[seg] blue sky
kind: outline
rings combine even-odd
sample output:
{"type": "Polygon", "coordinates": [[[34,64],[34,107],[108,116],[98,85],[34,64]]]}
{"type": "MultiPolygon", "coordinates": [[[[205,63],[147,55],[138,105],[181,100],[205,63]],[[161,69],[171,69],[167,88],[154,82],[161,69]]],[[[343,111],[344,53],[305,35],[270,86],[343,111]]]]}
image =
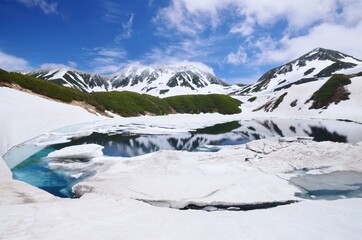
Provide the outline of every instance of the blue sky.
{"type": "Polygon", "coordinates": [[[362,59],[362,13],[362,0],[281,0],[277,1],[263,0],[129,0],[118,1],[114,0],[0,0],[0,68],[15,70],[67,66],[85,71],[109,74],[116,72],[128,65],[155,65],[192,64],[209,71],[230,83],[250,83],[256,81],[263,73],[271,68],[285,63],[317,47],[332,48],[362,59]]]}

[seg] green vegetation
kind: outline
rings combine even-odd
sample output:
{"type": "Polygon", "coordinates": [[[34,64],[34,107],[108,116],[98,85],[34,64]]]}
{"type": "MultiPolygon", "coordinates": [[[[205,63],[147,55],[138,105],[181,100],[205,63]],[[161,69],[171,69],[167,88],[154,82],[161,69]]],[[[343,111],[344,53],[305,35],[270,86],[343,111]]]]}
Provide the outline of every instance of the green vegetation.
{"type": "Polygon", "coordinates": [[[310,82],[317,81],[319,80],[316,78],[303,78],[295,82],[291,83],[288,84],[281,87],[276,88],[275,87],[274,92],[279,91],[285,89],[287,89],[294,85],[298,85],[310,82]]]}
{"type": "Polygon", "coordinates": [[[163,99],[168,102],[168,103],[173,110],[179,113],[185,113],[218,112],[222,114],[232,114],[241,112],[240,105],[240,101],[236,100],[229,96],[225,95],[213,94],[208,95],[190,95],[176,96],[165,98],[163,99]]]}
{"type": "Polygon", "coordinates": [[[108,92],[86,93],[80,91],[72,88],[62,86],[52,82],[25,75],[14,73],[9,73],[0,69],[0,86],[12,86],[17,85],[34,93],[53,99],[68,103],[76,101],[85,103],[94,107],[100,112],[107,110],[125,117],[142,115],[147,114],[161,115],[175,112],[180,113],[185,113],[218,112],[224,114],[232,114],[241,112],[239,107],[241,103],[237,100],[225,95],[212,94],[208,95],[188,95],[165,98],[164,99],[144,94],[140,94],[132,92],[108,92]]]}
{"type": "Polygon", "coordinates": [[[251,102],[253,102],[258,98],[255,96],[250,98],[246,101],[251,102]]]}
{"type": "Polygon", "coordinates": [[[93,99],[92,99],[90,95],[71,88],[65,87],[52,82],[36,78],[31,76],[23,75],[18,73],[14,73],[0,72],[0,84],[4,85],[5,84],[9,85],[14,84],[19,85],[21,88],[29,90],[34,93],[57,100],[67,103],[74,101],[84,102],[95,107],[98,111],[102,111],[105,109],[93,99]]]}
{"type": "Polygon", "coordinates": [[[357,66],[357,65],[353,63],[349,63],[338,61],[327,67],[323,69],[316,75],[314,75],[318,78],[323,77],[328,77],[332,75],[332,73],[342,69],[354,68],[353,67],[357,66]]]}
{"type": "Polygon", "coordinates": [[[285,93],[278,97],[278,98],[275,102],[271,111],[272,111],[278,107],[283,100],[284,98],[287,94],[287,92],[285,92],[285,93]]]}
{"type": "Polygon", "coordinates": [[[107,110],[123,116],[134,116],[148,114],[162,115],[166,114],[171,113],[170,108],[167,102],[160,98],[148,95],[142,95],[134,92],[130,92],[126,91],[119,92],[113,91],[115,92],[96,92],[91,94],[96,101],[107,110]]]}
{"type": "Polygon", "coordinates": [[[351,83],[351,81],[346,75],[340,74],[336,74],[331,77],[320,89],[315,92],[310,100],[313,100],[313,103],[310,109],[314,109],[327,108],[332,102],[337,103],[348,98],[349,93],[343,87],[351,83]]]}

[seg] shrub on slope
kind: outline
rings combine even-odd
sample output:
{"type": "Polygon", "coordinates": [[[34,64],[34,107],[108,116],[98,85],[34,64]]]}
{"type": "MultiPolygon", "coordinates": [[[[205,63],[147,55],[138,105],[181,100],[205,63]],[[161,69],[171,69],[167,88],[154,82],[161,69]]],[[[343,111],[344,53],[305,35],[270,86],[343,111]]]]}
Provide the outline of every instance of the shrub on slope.
{"type": "Polygon", "coordinates": [[[68,103],[75,101],[85,102],[97,108],[97,110],[102,111],[104,110],[103,107],[96,102],[87,94],[85,94],[77,90],[59,85],[52,82],[36,78],[31,76],[23,75],[18,73],[14,73],[0,72],[0,83],[9,85],[14,84],[19,85],[21,88],[29,90],[34,93],[57,100],[68,103]]]}
{"type": "Polygon", "coordinates": [[[336,74],[331,77],[321,88],[314,93],[309,101],[311,100],[313,101],[312,105],[309,109],[318,109],[325,108],[325,109],[333,102],[337,104],[339,102],[343,100],[347,100],[350,93],[344,88],[347,85],[351,83],[351,81],[346,75],[340,74],[336,74]]]}
{"type": "Polygon", "coordinates": [[[167,102],[157,97],[152,96],[148,95],[143,95],[133,92],[125,91],[119,92],[113,91],[115,92],[95,92],[91,94],[98,103],[102,105],[105,109],[125,117],[149,114],[160,115],[171,113],[170,107],[167,102]]]}
{"type": "Polygon", "coordinates": [[[11,87],[17,85],[34,93],[53,99],[68,103],[73,101],[84,102],[94,107],[100,112],[107,110],[126,117],[148,114],[160,115],[167,114],[174,112],[181,113],[220,112],[218,113],[229,114],[239,113],[240,102],[237,100],[225,95],[212,94],[210,95],[187,95],[167,98],[163,99],[145,94],[140,94],[132,92],[107,92],[85,93],[75,89],[59,85],[55,83],[41,79],[17,73],[9,73],[0,69],[0,85],[11,87]]]}
{"type": "Polygon", "coordinates": [[[176,96],[165,98],[165,99],[171,107],[174,110],[179,113],[185,113],[218,112],[224,114],[233,114],[241,112],[240,106],[241,102],[229,96],[225,95],[213,94],[207,95],[192,95],[176,96]]]}

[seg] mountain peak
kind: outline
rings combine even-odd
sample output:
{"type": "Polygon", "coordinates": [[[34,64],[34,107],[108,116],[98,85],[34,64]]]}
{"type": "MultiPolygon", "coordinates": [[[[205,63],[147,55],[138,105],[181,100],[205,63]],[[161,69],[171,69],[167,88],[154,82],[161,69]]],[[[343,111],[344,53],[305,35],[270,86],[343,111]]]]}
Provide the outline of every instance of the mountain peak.
{"type": "Polygon", "coordinates": [[[328,60],[335,62],[342,60],[340,59],[351,58],[358,60],[349,55],[333,50],[319,47],[315,49],[304,55],[296,60],[294,61],[301,60],[308,61],[319,60],[323,61],[328,60]]]}
{"type": "Polygon", "coordinates": [[[224,91],[221,89],[229,85],[216,77],[210,72],[191,64],[173,64],[169,65],[151,66],[151,67],[140,65],[132,65],[128,66],[123,70],[113,76],[110,82],[113,89],[123,89],[136,91],[156,95],[162,95],[166,93],[170,95],[185,93],[192,93],[190,92],[199,93],[217,92],[224,91]]]}
{"type": "Polygon", "coordinates": [[[337,71],[343,69],[351,68],[357,65],[362,63],[362,61],[355,58],[349,55],[334,50],[318,47],[296,59],[279,67],[273,69],[267,72],[259,78],[258,82],[268,81],[273,78],[275,78],[279,75],[283,75],[296,69],[306,67],[307,65],[311,67],[305,71],[312,69],[314,65],[322,65],[326,67],[333,65],[328,71],[328,76],[332,75],[331,69],[337,71]]]}

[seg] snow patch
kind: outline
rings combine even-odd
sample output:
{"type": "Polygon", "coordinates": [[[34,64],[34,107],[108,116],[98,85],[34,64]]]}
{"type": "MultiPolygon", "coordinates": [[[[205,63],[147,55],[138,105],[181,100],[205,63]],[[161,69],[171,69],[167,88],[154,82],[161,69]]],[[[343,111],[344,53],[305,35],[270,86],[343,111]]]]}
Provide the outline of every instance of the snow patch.
{"type": "Polygon", "coordinates": [[[59,158],[66,159],[64,158],[77,159],[89,159],[102,156],[103,154],[102,149],[105,147],[95,144],[85,144],[83,145],[78,145],[62,148],[64,149],[57,150],[48,154],[47,158],[59,158]]]}

